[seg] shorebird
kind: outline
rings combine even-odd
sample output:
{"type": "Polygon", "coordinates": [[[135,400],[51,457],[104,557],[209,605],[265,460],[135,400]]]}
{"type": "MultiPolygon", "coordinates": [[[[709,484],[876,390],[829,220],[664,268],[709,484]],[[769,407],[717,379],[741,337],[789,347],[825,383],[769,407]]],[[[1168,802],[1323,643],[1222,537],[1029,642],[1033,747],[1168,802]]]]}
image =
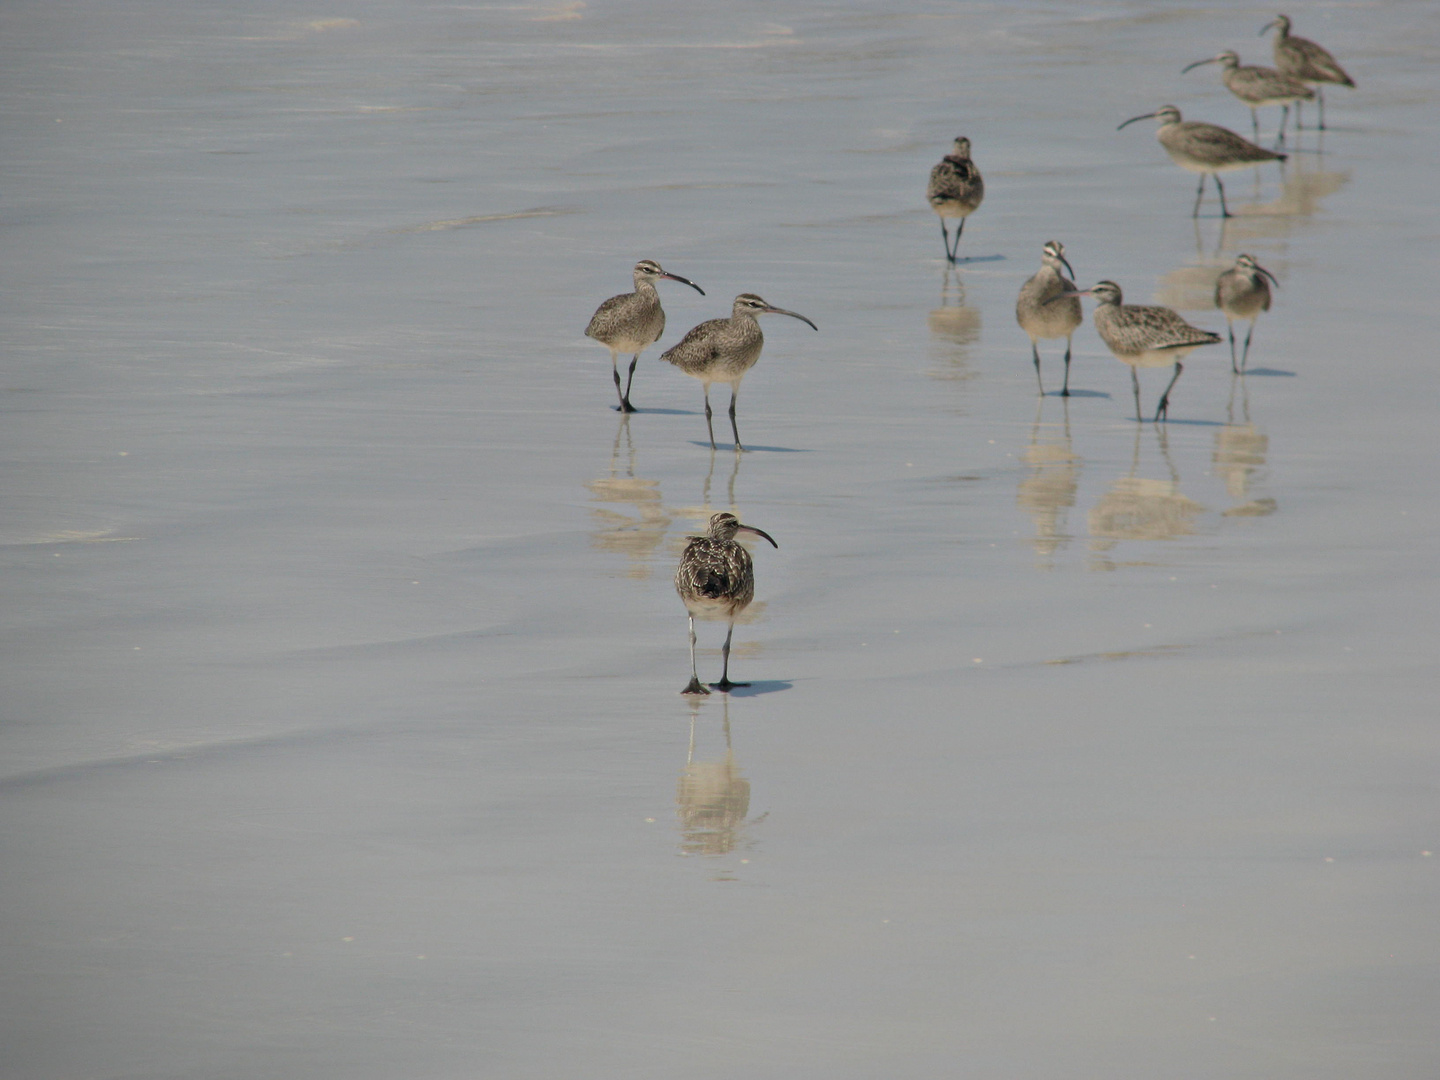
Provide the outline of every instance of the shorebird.
{"type": "Polygon", "coordinates": [[[971,144],[967,137],[959,137],[954,140],[953,151],[931,169],[926,197],[940,219],[947,260],[953,265],[966,218],[978,208],[984,198],[984,183],[979,171],[970,158],[971,144]],[[958,218],[960,221],[953,248],[950,243],[945,222],[947,218],[958,218]]]}
{"type": "MultiPolygon", "coordinates": [[[[1325,130],[1323,84],[1330,83],[1354,88],[1355,84],[1330,53],[1318,44],[1303,38],[1290,36],[1291,20],[1282,13],[1260,30],[1261,37],[1272,28],[1279,28],[1273,44],[1273,55],[1278,69],[1284,74],[1300,81],[1316,84],[1320,114],[1319,129],[1325,130]]],[[[1296,102],[1297,129],[1300,125],[1300,106],[1296,102]]]]}
{"type": "Polygon", "coordinates": [[[1139,120],[1155,117],[1161,121],[1156,137],[1173,162],[1186,170],[1200,174],[1200,181],[1192,217],[1197,217],[1203,193],[1205,175],[1213,176],[1219,194],[1223,217],[1230,218],[1219,176],[1220,172],[1237,170],[1273,160],[1284,161],[1287,155],[1262,148],[1225,128],[1205,122],[1183,121],[1179,109],[1172,105],[1165,105],[1151,113],[1133,117],[1118,126],[1117,131],[1139,120]]]}
{"type": "Polygon", "coordinates": [[[1271,282],[1278,288],[1278,283],[1271,273],[1258,265],[1253,256],[1241,253],[1237,258],[1234,266],[1220,275],[1215,286],[1215,304],[1227,317],[1233,372],[1243,374],[1248,360],[1248,352],[1256,321],[1261,311],[1268,311],[1271,305],[1271,282]],[[1233,323],[1234,319],[1250,319],[1250,327],[1247,333],[1240,363],[1236,365],[1233,323]]]}
{"type": "Polygon", "coordinates": [[[1164,367],[1173,363],[1174,373],[1158,403],[1154,421],[1168,418],[1168,396],[1183,370],[1181,359],[1198,346],[1219,343],[1219,335],[1192,326],[1170,308],[1160,306],[1124,305],[1121,288],[1111,281],[1106,280],[1073,295],[1091,295],[1099,302],[1092,319],[1100,337],[1118,359],[1130,366],[1137,420],[1141,420],[1137,368],[1142,367],[1164,367]]]}
{"type": "Polygon", "coordinates": [[[1249,106],[1252,116],[1252,128],[1255,138],[1259,137],[1257,108],[1280,104],[1283,108],[1278,140],[1283,143],[1290,104],[1314,99],[1316,93],[1300,81],[1272,68],[1250,65],[1240,66],[1238,55],[1232,50],[1224,50],[1213,58],[1197,61],[1182,69],[1182,74],[1209,63],[1219,63],[1222,67],[1222,82],[1233,95],[1249,106]]]}
{"type": "Polygon", "coordinates": [[[734,299],[731,318],[710,320],[693,327],[680,342],[661,355],[660,360],[669,362],[685,373],[702,381],[705,393],[705,413],[711,446],[715,450],[711,407],[708,398],[709,387],[715,382],[728,383],[731,388],[729,414],[737,452],[742,450],[736,423],[736,400],[741,379],[759,359],[764,339],[756,316],[765,312],[791,316],[818,330],[814,323],[799,313],[771,306],[758,295],[745,292],[734,299]]]}
{"type": "Polygon", "coordinates": [[[760,536],[778,549],[778,544],[764,530],[741,524],[734,514],[720,512],[710,518],[707,536],[691,536],[675,576],[676,589],[688,612],[692,678],[682,694],[708,694],[709,690],[699,681],[695,661],[695,618],[724,618],[730,623],[722,650],[723,664],[721,681],[711,686],[725,692],[734,687],[751,685],[746,683],[733,683],[728,678],[728,662],[735,619],[752,601],[754,594],[753,564],[750,555],[734,538],[738,531],[760,536]]]}
{"type": "Polygon", "coordinates": [[[1075,284],[1061,273],[1062,266],[1073,276],[1074,272],[1065,258],[1063,244],[1053,240],[1046,243],[1042,250],[1042,266],[1021,288],[1016,307],[1017,322],[1031,339],[1033,360],[1040,394],[1044,394],[1037,343],[1039,339],[1066,338],[1065,373],[1061,396],[1069,397],[1068,378],[1070,370],[1072,334],[1083,320],[1081,305],[1075,293],[1075,284]]]}
{"type": "Polygon", "coordinates": [[[584,334],[597,340],[610,349],[614,379],[621,413],[636,412],[629,400],[630,385],[641,352],[659,339],[665,328],[665,317],[654,282],[663,279],[684,283],[704,295],[704,290],[690,280],[664,271],[658,263],[649,259],[643,259],[633,267],[634,291],[609,298],[597,308],[584,334]],[[633,354],[625,387],[622,393],[617,358],[622,351],[633,354]]]}

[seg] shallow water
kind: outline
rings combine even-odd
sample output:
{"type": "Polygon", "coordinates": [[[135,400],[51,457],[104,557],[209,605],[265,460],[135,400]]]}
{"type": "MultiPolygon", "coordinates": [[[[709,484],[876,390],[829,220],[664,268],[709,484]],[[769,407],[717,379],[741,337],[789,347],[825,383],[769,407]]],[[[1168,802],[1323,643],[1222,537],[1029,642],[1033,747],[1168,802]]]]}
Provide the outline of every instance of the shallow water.
{"type": "MultiPolygon", "coordinates": [[[[1246,133],[1249,117],[1209,69],[1178,69],[1228,46],[1263,64],[1262,13],[1243,5],[778,5],[184,5],[159,0],[128,6],[13,4],[0,13],[5,111],[4,503],[3,888],[7,1073],[20,1077],[870,1076],[1420,1078],[1437,1070],[1437,621],[1433,307],[1439,14],[1421,2],[1290,8],[1296,31],[1332,47],[1360,86],[1328,94],[1328,133],[1304,132],[1285,168],[1230,175],[1225,228],[1142,125],[1114,126],[1163,102],[1246,133]],[[1039,397],[1013,298],[1050,237],[1062,239],[1082,285],[1106,277],[1223,334],[1207,295],[1218,271],[1248,250],[1281,281],[1239,381],[1223,344],[1191,354],[1164,426],[1134,423],[1128,374],[1085,325],[1076,337],[1071,399],[1039,397]],[[628,422],[616,415],[605,353],[580,330],[644,255],[706,288],[663,285],[668,344],[748,290],[819,324],[767,318],[765,351],[738,403],[746,455],[708,448],[698,385],[643,355],[628,422]],[[727,508],[779,540],[756,551],[758,598],[736,630],[736,694],[686,701],[686,622],[669,580],[685,536],[727,508]],[[988,192],[947,271],[923,195],[926,172],[959,133],[971,137],[988,192]]],[[[702,676],[716,677],[723,625],[702,625],[702,676]]],[[[1058,387],[1060,348],[1046,344],[1043,377],[1058,387]]],[[[1141,374],[1148,411],[1166,375],[1141,374]]]]}

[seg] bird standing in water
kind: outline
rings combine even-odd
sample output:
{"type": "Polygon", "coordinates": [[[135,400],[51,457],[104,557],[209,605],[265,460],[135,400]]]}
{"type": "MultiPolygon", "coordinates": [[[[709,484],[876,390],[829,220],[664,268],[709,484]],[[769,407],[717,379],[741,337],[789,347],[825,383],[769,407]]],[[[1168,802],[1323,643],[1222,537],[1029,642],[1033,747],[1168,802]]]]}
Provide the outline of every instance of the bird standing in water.
{"type": "Polygon", "coordinates": [[[1071,344],[1073,332],[1083,321],[1082,309],[1073,282],[1061,273],[1061,266],[1073,276],[1074,272],[1065,259],[1063,244],[1053,240],[1046,243],[1042,251],[1042,268],[1022,285],[1016,308],[1017,322],[1032,340],[1032,353],[1040,394],[1044,394],[1041,378],[1037,339],[1066,338],[1065,373],[1061,396],[1069,396],[1068,383],[1071,359],[1071,344]]]}
{"type": "Polygon", "coordinates": [[[741,524],[734,514],[720,512],[711,516],[707,535],[691,537],[682,557],[675,579],[676,589],[689,613],[689,632],[692,678],[682,694],[704,695],[710,692],[698,679],[695,657],[696,636],[694,622],[697,615],[703,618],[725,618],[729,625],[722,650],[723,662],[721,681],[711,686],[722,691],[751,685],[728,680],[728,662],[735,619],[753,600],[755,585],[752,558],[734,538],[738,531],[760,536],[778,549],[778,543],[761,529],[741,524]]]}
{"type": "Polygon", "coordinates": [[[1243,374],[1246,367],[1251,338],[1259,314],[1271,308],[1271,282],[1278,288],[1278,283],[1269,271],[1258,265],[1254,257],[1248,254],[1242,254],[1237,257],[1235,265],[1221,274],[1216,283],[1215,304],[1226,315],[1232,359],[1232,372],[1243,374]],[[1233,323],[1235,319],[1250,319],[1250,327],[1245,339],[1243,355],[1237,367],[1236,362],[1233,323]]]}
{"type": "Polygon", "coordinates": [[[713,432],[712,412],[708,397],[709,388],[714,382],[728,383],[732,389],[729,413],[737,452],[742,451],[736,420],[736,402],[739,386],[745,374],[758,361],[764,340],[756,315],[764,313],[777,313],[793,317],[818,330],[814,323],[799,313],[773,307],[756,294],[746,293],[735,297],[730,318],[710,320],[695,326],[679,342],[660,357],[685,373],[702,381],[704,388],[705,413],[712,451],[716,448],[713,432]]]}
{"type": "Polygon", "coordinates": [[[665,272],[657,262],[645,258],[635,265],[633,273],[635,291],[610,297],[597,308],[584,334],[598,340],[610,350],[614,380],[621,413],[636,412],[629,400],[630,385],[641,352],[660,338],[665,328],[665,317],[654,282],[663,279],[684,283],[704,295],[704,290],[688,279],[665,272]],[[622,393],[617,358],[621,352],[633,354],[625,387],[622,393]]]}
{"type": "Polygon", "coordinates": [[[1112,281],[1101,281],[1091,288],[1073,295],[1092,295],[1099,303],[1093,317],[1097,332],[1118,359],[1130,366],[1137,420],[1141,420],[1137,367],[1174,366],[1174,373],[1158,403],[1154,420],[1168,419],[1168,396],[1183,370],[1181,359],[1200,345],[1217,343],[1222,339],[1217,334],[1194,327],[1169,307],[1124,304],[1121,288],[1112,281]]]}
{"type": "Polygon", "coordinates": [[[971,159],[971,142],[966,136],[954,139],[953,151],[931,169],[926,197],[940,219],[946,256],[951,265],[956,264],[956,254],[966,218],[978,208],[984,198],[984,182],[978,169],[971,159]],[[959,218],[959,224],[953,247],[949,241],[946,218],[959,218]]]}
{"type": "MultiPolygon", "coordinates": [[[[1273,54],[1277,67],[1282,73],[1300,81],[1315,84],[1320,114],[1319,129],[1325,130],[1323,84],[1335,84],[1355,88],[1355,83],[1326,49],[1307,39],[1290,36],[1291,20],[1282,13],[1259,31],[1262,36],[1273,27],[1278,27],[1278,32],[1273,45],[1273,54]]],[[[1296,102],[1297,129],[1300,125],[1300,106],[1296,102]]]]}
{"type": "Polygon", "coordinates": [[[1212,175],[1219,195],[1223,217],[1230,217],[1219,173],[1256,166],[1267,161],[1285,161],[1287,155],[1262,148],[1227,129],[1210,123],[1183,120],[1179,109],[1172,105],[1165,105],[1151,113],[1133,117],[1118,126],[1117,131],[1139,120],[1150,118],[1160,119],[1157,138],[1173,162],[1186,170],[1201,174],[1192,217],[1197,217],[1203,193],[1205,175],[1212,175]]]}

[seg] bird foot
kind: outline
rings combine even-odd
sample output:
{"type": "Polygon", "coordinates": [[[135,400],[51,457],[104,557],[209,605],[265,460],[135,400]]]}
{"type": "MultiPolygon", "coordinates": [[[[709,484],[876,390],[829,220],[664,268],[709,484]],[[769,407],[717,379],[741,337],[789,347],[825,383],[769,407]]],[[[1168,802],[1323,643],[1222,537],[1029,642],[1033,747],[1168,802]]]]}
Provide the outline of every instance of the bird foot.
{"type": "Polygon", "coordinates": [[[710,692],[704,685],[700,683],[697,677],[692,676],[690,682],[685,689],[681,691],[682,695],[704,695],[708,696],[710,692]]]}
{"type": "Polygon", "coordinates": [[[616,410],[626,414],[631,414],[640,411],[628,402],[628,400],[623,400],[620,405],[616,406],[616,410]]]}
{"type": "Polygon", "coordinates": [[[1067,387],[1067,389],[1062,389],[1059,396],[1066,397],[1070,396],[1070,392],[1067,387]]]}
{"type": "Polygon", "coordinates": [[[753,684],[748,683],[732,682],[727,679],[709,685],[714,689],[729,693],[727,692],[734,687],[749,687],[753,684]]]}

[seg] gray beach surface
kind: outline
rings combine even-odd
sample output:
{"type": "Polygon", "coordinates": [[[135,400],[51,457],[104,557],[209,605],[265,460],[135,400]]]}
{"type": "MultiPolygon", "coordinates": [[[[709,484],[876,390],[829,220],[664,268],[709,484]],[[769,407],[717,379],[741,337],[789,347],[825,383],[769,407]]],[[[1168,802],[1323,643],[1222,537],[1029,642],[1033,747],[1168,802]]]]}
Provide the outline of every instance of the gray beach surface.
{"type": "MultiPolygon", "coordinates": [[[[1426,1080],[1440,1073],[1440,810],[1435,337],[1440,7],[1418,2],[1290,5],[1296,32],[1330,47],[1359,85],[1327,92],[1328,130],[1291,136],[1287,164],[1228,175],[1226,223],[1141,125],[1115,125],[1165,103],[1249,135],[1249,113],[1197,59],[1234,47],[1246,63],[1271,63],[1254,5],[757,3],[334,4],[14,1],[0,9],[2,115],[0,397],[0,837],[0,1075],[27,1080],[385,1080],[613,1078],[1426,1080]],[[1062,240],[1082,288],[1104,278],[1224,335],[1213,279],[1245,251],[1280,280],[1239,380],[1223,343],[1187,357],[1165,425],[1134,422],[1129,375],[1085,323],[1076,335],[1071,398],[1040,397],[1014,298],[1050,238],[1062,240]],[[689,700],[685,617],[670,580],[685,539],[721,509],[776,537],[754,549],[758,597],[736,629],[733,694],[689,700]],[[725,315],[740,291],[815,320],[765,319],[766,349],[738,398],[744,455],[734,453],[717,387],[717,452],[706,439],[700,385],[657,360],[694,323],[725,315]],[[607,351],[581,331],[644,256],[702,286],[660,285],[670,324],[637,368],[629,420],[616,413],[607,351]],[[969,136],[988,191],[948,268],[924,181],[957,134],[969,136]]],[[[701,677],[717,679],[724,624],[702,623],[701,677]]],[[[1041,343],[1046,389],[1059,390],[1063,343],[1041,343]]],[[[1142,371],[1142,405],[1152,411],[1169,372],[1142,371]]]]}

